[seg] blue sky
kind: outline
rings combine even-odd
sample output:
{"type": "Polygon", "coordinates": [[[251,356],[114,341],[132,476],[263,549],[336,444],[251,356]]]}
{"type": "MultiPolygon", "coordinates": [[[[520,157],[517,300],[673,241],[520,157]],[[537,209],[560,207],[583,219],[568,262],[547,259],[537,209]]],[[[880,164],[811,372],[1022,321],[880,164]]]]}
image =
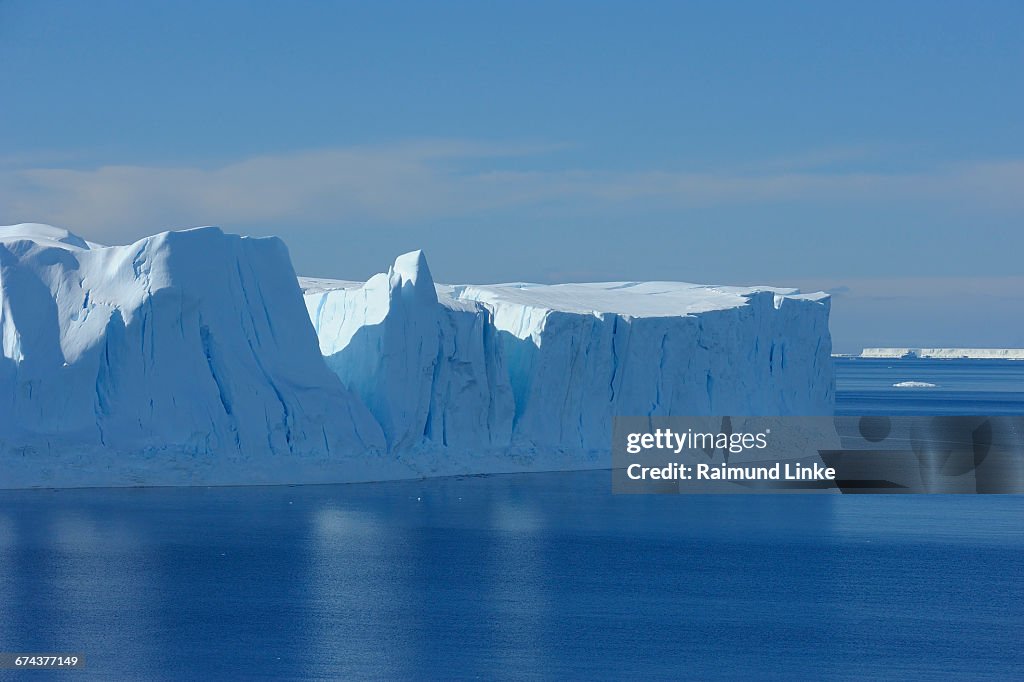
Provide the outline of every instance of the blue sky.
{"type": "Polygon", "coordinates": [[[97,241],[126,242],[165,229],[212,223],[240,233],[284,236],[300,273],[356,279],[384,269],[399,252],[424,247],[436,277],[448,281],[657,279],[834,287],[836,348],[886,344],[1024,346],[1024,42],[1024,4],[1019,2],[701,3],[581,2],[69,2],[0,0],[0,224],[30,220],[56,223],[97,241]],[[942,316],[952,291],[959,311],[942,316]]]}

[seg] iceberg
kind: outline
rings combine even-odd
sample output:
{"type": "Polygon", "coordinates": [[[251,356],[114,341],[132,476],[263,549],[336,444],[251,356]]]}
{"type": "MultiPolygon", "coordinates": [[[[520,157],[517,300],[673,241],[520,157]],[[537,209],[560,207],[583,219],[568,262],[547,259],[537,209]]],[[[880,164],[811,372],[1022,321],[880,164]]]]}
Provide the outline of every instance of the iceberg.
{"type": "Polygon", "coordinates": [[[389,272],[376,275],[365,283],[302,279],[306,305],[326,363],[350,390],[358,395],[380,423],[390,452],[422,451],[428,443],[468,455],[509,446],[514,410],[511,387],[500,340],[487,306],[438,295],[423,253],[417,251],[399,257],[389,272]]]}
{"type": "Polygon", "coordinates": [[[306,305],[328,366],[361,398],[384,428],[390,451],[410,456],[424,472],[504,471],[607,467],[614,415],[831,415],[834,397],[827,296],[780,288],[707,286],[674,282],[622,282],[583,284],[436,285],[421,251],[400,256],[389,270],[364,283],[302,278],[306,305]]]}
{"type": "Polygon", "coordinates": [[[321,360],[285,245],[278,239],[241,238],[211,227],[156,235],[127,246],[103,247],[51,226],[25,224],[0,228],[0,401],[0,487],[99,485],[255,483],[345,477],[345,465],[358,469],[373,456],[339,461],[339,455],[380,451],[385,447],[379,424],[321,360]]]}
{"type": "Polygon", "coordinates": [[[233,236],[213,227],[157,234],[126,246],[102,246],[54,226],[24,224],[0,228],[0,487],[247,484],[370,481],[424,476],[609,467],[612,420],[617,415],[831,415],[834,397],[827,296],[769,287],[725,287],[666,282],[563,284],[444,285],[435,282],[423,252],[404,254],[387,271],[362,282],[297,278],[282,240],[233,236]]]}

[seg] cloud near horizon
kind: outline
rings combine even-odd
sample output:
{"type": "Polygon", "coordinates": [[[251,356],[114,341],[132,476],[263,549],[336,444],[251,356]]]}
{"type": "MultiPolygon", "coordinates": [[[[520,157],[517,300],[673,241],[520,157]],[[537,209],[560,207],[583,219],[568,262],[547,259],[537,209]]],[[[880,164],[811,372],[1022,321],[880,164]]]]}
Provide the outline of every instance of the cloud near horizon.
{"type": "Polygon", "coordinates": [[[0,168],[0,222],[49,222],[105,240],[130,239],[161,230],[205,224],[372,224],[407,223],[552,202],[578,202],[581,211],[645,201],[670,209],[743,203],[932,201],[953,202],[979,210],[1024,209],[1024,159],[953,163],[915,171],[833,170],[820,161],[863,156],[860,152],[812,152],[788,162],[755,162],[729,169],[601,171],[576,168],[551,169],[539,159],[562,146],[506,145],[457,140],[433,140],[378,146],[361,146],[253,156],[217,165],[100,165],[84,168],[43,165],[0,168]],[[523,169],[534,158],[538,170],[523,169]]]}

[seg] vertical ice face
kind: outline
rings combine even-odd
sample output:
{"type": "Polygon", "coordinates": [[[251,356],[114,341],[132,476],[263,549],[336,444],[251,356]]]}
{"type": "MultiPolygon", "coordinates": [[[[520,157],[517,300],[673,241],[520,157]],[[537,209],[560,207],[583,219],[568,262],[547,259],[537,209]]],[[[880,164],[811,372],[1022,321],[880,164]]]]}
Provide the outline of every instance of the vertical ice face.
{"type": "Polygon", "coordinates": [[[510,442],[514,411],[513,398],[500,337],[493,324],[490,311],[484,306],[470,302],[464,303],[446,299],[440,306],[440,332],[438,354],[431,391],[431,405],[424,434],[429,442],[472,457],[488,449],[506,450],[510,442]]]}
{"type": "Polygon", "coordinates": [[[470,302],[439,301],[429,268],[421,251],[401,255],[389,271],[373,277],[364,285],[306,280],[305,300],[327,364],[353,392],[359,395],[382,426],[389,449],[395,453],[436,447],[468,452],[508,445],[512,415],[511,395],[498,341],[487,308],[470,302]]]}
{"type": "Polygon", "coordinates": [[[330,457],[383,447],[379,426],[323,364],[284,245],[279,239],[245,239],[210,228],[164,233],[121,247],[96,247],[54,227],[14,226],[0,230],[0,324],[4,351],[0,365],[0,452],[34,458],[80,459],[88,478],[133,462],[137,472],[149,460],[185,457],[216,481],[219,469],[232,463],[231,481],[244,479],[247,468],[258,481],[269,469],[284,469],[304,459],[330,457]]]}
{"type": "Polygon", "coordinates": [[[361,396],[384,427],[390,449],[450,454],[453,450],[501,448],[506,457],[526,458],[534,468],[543,468],[544,457],[575,459],[581,464],[603,463],[609,450],[612,418],[616,415],[722,415],[831,414],[834,393],[828,327],[829,297],[769,288],[710,287],[681,283],[619,283],[556,285],[435,286],[421,251],[401,256],[390,271],[362,284],[304,280],[307,306],[329,366],[361,396]]]}
{"type": "Polygon", "coordinates": [[[0,227],[0,486],[290,482],[372,480],[422,475],[606,467],[614,415],[830,414],[833,400],[827,297],[767,288],[711,287],[665,282],[556,285],[447,286],[435,284],[422,252],[408,253],[364,284],[304,279],[301,293],[282,241],[229,236],[214,228],[164,233],[125,246],[103,247],[48,225],[0,227]]]}
{"type": "Polygon", "coordinates": [[[614,415],[722,415],[831,414],[834,396],[826,297],[754,289],[716,288],[676,283],[610,283],[606,284],[456,287],[459,298],[476,300],[493,309],[496,327],[504,342],[516,404],[513,444],[518,450],[539,451],[553,448],[600,460],[608,451],[614,415]]]}

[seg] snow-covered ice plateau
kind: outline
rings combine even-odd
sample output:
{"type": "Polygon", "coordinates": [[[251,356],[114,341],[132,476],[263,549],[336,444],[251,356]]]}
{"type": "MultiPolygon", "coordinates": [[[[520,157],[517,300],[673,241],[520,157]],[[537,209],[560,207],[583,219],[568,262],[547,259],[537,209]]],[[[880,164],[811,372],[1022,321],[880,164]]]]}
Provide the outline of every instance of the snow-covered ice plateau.
{"type": "Polygon", "coordinates": [[[477,286],[435,284],[422,252],[401,255],[390,269],[364,283],[296,278],[283,241],[232,236],[212,227],[162,233],[126,246],[102,246],[50,225],[26,224],[0,228],[0,401],[0,487],[289,483],[363,481],[438,475],[608,467],[613,415],[720,415],[831,414],[834,394],[827,296],[767,287],[716,287],[664,282],[543,285],[519,284],[477,286]]]}
{"type": "Polygon", "coordinates": [[[328,366],[361,398],[383,427],[389,450],[414,454],[418,467],[430,471],[557,469],[607,466],[614,415],[831,415],[834,389],[828,320],[829,298],[823,294],[800,294],[790,288],[705,286],[674,282],[626,282],[544,285],[522,283],[484,286],[435,284],[421,251],[400,256],[389,270],[361,283],[301,278],[306,304],[328,366]]]}

